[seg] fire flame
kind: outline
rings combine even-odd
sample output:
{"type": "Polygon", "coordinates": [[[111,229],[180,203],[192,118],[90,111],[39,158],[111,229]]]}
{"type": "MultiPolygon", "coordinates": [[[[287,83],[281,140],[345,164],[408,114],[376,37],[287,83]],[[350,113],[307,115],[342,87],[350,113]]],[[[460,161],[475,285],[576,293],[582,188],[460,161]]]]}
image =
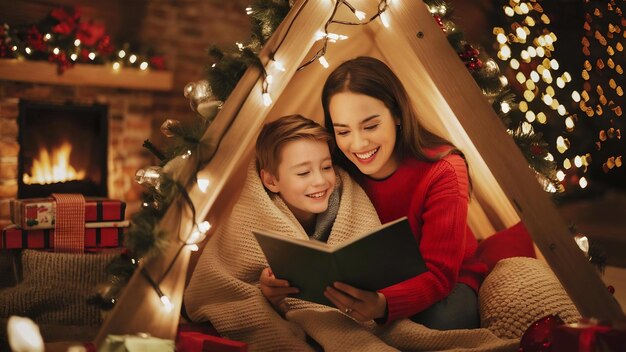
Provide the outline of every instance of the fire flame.
{"type": "Polygon", "coordinates": [[[40,148],[39,153],[39,157],[33,161],[32,172],[32,176],[24,172],[23,179],[23,184],[49,184],[69,181],[74,180],[81,180],[85,178],[85,171],[83,170],[77,172],[69,163],[72,146],[68,142],[64,142],[60,147],[52,150],[51,157],[46,148],[40,148]]]}

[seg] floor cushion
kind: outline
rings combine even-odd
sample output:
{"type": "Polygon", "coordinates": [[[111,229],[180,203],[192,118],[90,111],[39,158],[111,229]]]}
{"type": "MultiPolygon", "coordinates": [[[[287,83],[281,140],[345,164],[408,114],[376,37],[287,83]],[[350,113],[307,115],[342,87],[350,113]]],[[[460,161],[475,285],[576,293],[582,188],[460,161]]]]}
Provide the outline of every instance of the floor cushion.
{"type": "Polygon", "coordinates": [[[529,326],[539,319],[551,314],[557,315],[566,323],[574,323],[580,319],[580,315],[576,308],[557,278],[547,264],[537,259],[524,257],[514,257],[500,260],[486,278],[479,291],[479,305],[481,320],[481,326],[490,330],[497,336],[503,338],[520,338],[529,326]]]}

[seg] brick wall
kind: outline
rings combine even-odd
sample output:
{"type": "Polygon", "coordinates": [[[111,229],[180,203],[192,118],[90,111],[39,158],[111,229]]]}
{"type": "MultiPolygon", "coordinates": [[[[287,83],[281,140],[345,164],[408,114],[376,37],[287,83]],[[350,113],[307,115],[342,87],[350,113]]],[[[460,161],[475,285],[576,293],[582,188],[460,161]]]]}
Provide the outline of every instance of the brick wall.
{"type": "MultiPolygon", "coordinates": [[[[245,42],[250,36],[250,20],[244,9],[251,4],[249,0],[190,0],[186,1],[147,1],[139,40],[144,43],[151,43],[165,56],[168,67],[174,74],[173,90],[170,95],[165,96],[158,102],[159,108],[155,117],[160,123],[168,118],[174,118],[189,123],[195,116],[190,109],[189,103],[183,96],[183,89],[187,83],[205,78],[205,70],[209,64],[207,50],[212,44],[224,47],[232,45],[236,42],[245,42]]],[[[164,143],[164,136],[155,134],[155,144],[164,143]]]]}

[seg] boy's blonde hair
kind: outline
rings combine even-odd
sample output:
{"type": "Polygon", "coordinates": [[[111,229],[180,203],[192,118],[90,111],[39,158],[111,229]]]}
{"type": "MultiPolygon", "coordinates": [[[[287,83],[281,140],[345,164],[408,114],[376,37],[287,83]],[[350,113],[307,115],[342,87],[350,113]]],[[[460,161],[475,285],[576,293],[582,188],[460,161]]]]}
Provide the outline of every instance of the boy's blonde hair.
{"type": "Polygon", "coordinates": [[[327,143],[332,154],[332,138],[326,129],[313,120],[304,117],[298,114],[285,116],[263,126],[256,143],[256,155],[257,167],[259,171],[263,169],[269,172],[278,179],[278,167],[281,161],[280,158],[282,149],[284,145],[290,142],[302,139],[308,139],[327,143]]]}

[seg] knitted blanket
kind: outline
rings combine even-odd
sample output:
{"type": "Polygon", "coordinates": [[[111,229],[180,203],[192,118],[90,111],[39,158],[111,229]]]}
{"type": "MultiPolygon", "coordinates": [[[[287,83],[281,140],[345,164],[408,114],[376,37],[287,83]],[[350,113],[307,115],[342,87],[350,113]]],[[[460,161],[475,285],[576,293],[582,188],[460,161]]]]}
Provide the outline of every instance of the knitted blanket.
{"type": "MultiPolygon", "coordinates": [[[[309,351],[314,350],[307,342],[307,335],[326,351],[391,351],[396,350],[411,351],[515,351],[520,340],[502,340],[486,329],[441,331],[432,330],[406,319],[380,326],[373,322],[359,323],[337,309],[292,298],[286,298],[286,312],[277,312],[261,293],[258,280],[260,273],[268,264],[251,231],[255,229],[269,231],[297,238],[308,238],[305,232],[279,196],[269,194],[263,187],[255,167],[252,163],[247,172],[247,178],[240,197],[231,214],[207,243],[184,295],[185,306],[190,317],[195,321],[210,321],[223,336],[248,343],[251,351],[309,351]]],[[[327,242],[332,245],[340,243],[355,235],[361,234],[379,225],[377,214],[362,189],[344,172],[339,170],[337,185],[342,188],[337,216],[327,242]]],[[[376,260],[376,258],[363,258],[363,260],[376,260]]]]}
{"type": "Polygon", "coordinates": [[[87,304],[88,297],[94,294],[97,284],[106,281],[106,266],[117,253],[87,254],[76,254],[48,252],[33,250],[23,250],[21,259],[23,270],[23,280],[15,286],[0,290],[0,318],[7,318],[13,315],[27,316],[39,324],[73,325],[80,326],[98,326],[102,321],[101,310],[95,306],[87,304]]]}

